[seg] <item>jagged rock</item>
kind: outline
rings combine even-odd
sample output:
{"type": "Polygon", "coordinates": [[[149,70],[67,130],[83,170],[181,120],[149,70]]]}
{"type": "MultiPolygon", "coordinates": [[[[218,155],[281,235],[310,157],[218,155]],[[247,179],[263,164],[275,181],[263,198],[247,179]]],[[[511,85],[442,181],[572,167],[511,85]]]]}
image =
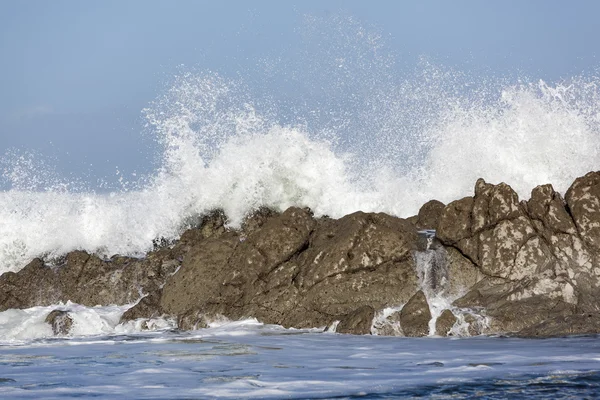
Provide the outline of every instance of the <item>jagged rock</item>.
{"type": "Polygon", "coordinates": [[[442,202],[435,200],[431,200],[423,205],[420,209],[415,223],[416,228],[420,230],[429,229],[433,230],[437,229],[438,223],[445,206],[442,202]]]}
{"type": "Polygon", "coordinates": [[[544,278],[521,282],[505,281],[497,279],[485,279],[477,284],[463,297],[454,302],[455,306],[463,308],[483,309],[490,320],[490,332],[502,333],[517,332],[527,327],[538,323],[554,315],[570,315],[577,311],[575,304],[565,302],[563,290],[566,286],[551,279],[544,278]]]}
{"type": "Polygon", "coordinates": [[[246,237],[261,227],[271,218],[280,214],[269,208],[265,207],[261,207],[246,217],[242,223],[241,230],[246,237]]]}
{"type": "Polygon", "coordinates": [[[597,254],[600,250],[600,171],[596,172],[591,172],[582,177],[576,179],[566,193],[566,200],[578,230],[585,243],[597,254]]]}
{"type": "Polygon", "coordinates": [[[553,232],[569,234],[577,234],[577,230],[574,222],[572,218],[565,207],[566,203],[558,192],[555,192],[551,184],[547,184],[538,186],[532,190],[531,198],[527,203],[527,207],[528,213],[532,219],[539,220],[542,224],[542,230],[548,230],[553,232]]]}
{"type": "Polygon", "coordinates": [[[453,314],[451,310],[445,309],[438,317],[436,321],[436,335],[441,336],[447,336],[449,332],[457,321],[457,317],[453,314]]]}
{"type": "Polygon", "coordinates": [[[141,318],[147,318],[147,319],[159,317],[164,314],[164,311],[160,305],[161,291],[156,291],[144,297],[135,305],[123,313],[119,322],[119,323],[123,323],[141,318]]]}
{"type": "Polygon", "coordinates": [[[364,305],[377,309],[406,302],[415,291],[417,283],[412,252],[415,247],[416,231],[406,221],[382,214],[355,213],[339,220],[323,219],[316,221],[308,209],[291,208],[280,214],[270,214],[264,223],[255,225],[246,239],[232,232],[217,238],[206,239],[190,249],[184,259],[180,270],[164,287],[161,305],[168,314],[180,315],[190,310],[200,310],[204,313],[225,315],[230,318],[255,317],[265,322],[297,327],[309,327],[329,325],[340,315],[348,315],[364,305]]]}
{"type": "MultiPolygon", "coordinates": [[[[425,260],[429,269],[423,283],[427,289],[451,298],[462,296],[453,303],[457,307],[486,315],[491,322],[484,332],[524,332],[534,326],[558,324],[577,319],[576,315],[599,314],[600,308],[600,172],[592,172],[576,180],[563,198],[549,184],[536,187],[528,201],[521,201],[508,184],[492,185],[480,178],[475,185],[474,195],[445,205],[431,200],[410,221],[383,214],[357,212],[336,220],[326,217],[315,219],[310,210],[293,207],[280,213],[262,207],[244,220],[241,230],[227,229],[224,212],[217,210],[188,223],[192,228],[183,233],[179,241],[162,243],[143,259],[119,256],[106,260],[82,251],[71,252],[51,266],[41,259],[34,260],[17,273],[8,272],[0,276],[0,310],[48,305],[69,301],[89,306],[135,303],[143,292],[149,295],[125,313],[123,320],[158,317],[163,314],[178,318],[181,328],[202,327],[207,316],[221,315],[228,318],[255,317],[264,322],[296,327],[327,326],[342,316],[341,329],[362,333],[371,311],[406,304],[397,316],[407,337],[428,335],[429,309],[418,280],[416,262],[425,260]],[[427,250],[416,229],[436,229],[437,233],[427,250]]],[[[483,328],[480,319],[474,317],[471,334],[481,333],[483,328]]]]}
{"type": "Polygon", "coordinates": [[[476,264],[478,264],[477,246],[472,245],[472,229],[472,221],[473,197],[465,197],[465,198],[451,202],[444,209],[439,219],[436,236],[443,244],[457,249],[476,264]]]}
{"type": "Polygon", "coordinates": [[[415,229],[406,221],[383,214],[367,214],[358,212],[336,220],[331,220],[321,224],[312,236],[309,248],[297,258],[300,268],[295,280],[300,290],[305,293],[306,308],[316,310],[326,315],[344,315],[363,305],[369,305],[377,310],[405,303],[415,291],[418,285],[413,256],[417,238],[415,229]]]}
{"type": "Polygon", "coordinates": [[[175,249],[179,250],[182,255],[189,251],[189,247],[207,238],[220,236],[226,232],[225,224],[227,223],[227,218],[222,210],[218,209],[203,215],[194,223],[189,223],[196,226],[186,230],[181,236],[179,240],[175,245],[175,249]]]}
{"type": "Polygon", "coordinates": [[[370,334],[373,318],[376,310],[369,306],[362,306],[351,313],[344,316],[340,321],[335,332],[341,333],[361,335],[370,334]]]}
{"type": "Polygon", "coordinates": [[[431,314],[427,300],[424,293],[420,290],[412,296],[410,300],[405,304],[400,313],[400,322],[404,335],[408,337],[416,337],[427,336],[429,333],[429,322],[431,319],[431,314]]]}
{"type": "Polygon", "coordinates": [[[233,303],[236,299],[224,299],[223,286],[225,277],[228,272],[227,263],[234,250],[239,243],[239,237],[234,232],[226,235],[204,239],[191,248],[184,258],[180,270],[163,286],[159,308],[169,315],[181,315],[191,309],[196,308],[212,303],[222,302],[225,306],[229,303],[233,303]]]}
{"type": "Polygon", "coordinates": [[[546,320],[555,316],[565,316],[573,314],[576,310],[573,304],[566,303],[560,299],[550,299],[545,296],[535,296],[524,299],[493,304],[485,310],[490,318],[490,328],[492,332],[517,332],[546,320]]]}
{"type": "Polygon", "coordinates": [[[69,335],[70,331],[73,324],[73,320],[70,315],[68,311],[58,310],[54,310],[48,314],[49,315],[45,318],[45,322],[51,325],[54,335],[69,335]]]}
{"type": "Polygon", "coordinates": [[[579,335],[596,334],[600,332],[600,314],[596,314],[586,313],[588,314],[562,315],[554,315],[540,323],[528,327],[518,332],[515,336],[530,338],[534,337],[539,338],[557,337],[573,335],[579,335]]]}
{"type": "Polygon", "coordinates": [[[448,283],[445,295],[451,299],[463,296],[468,290],[485,277],[481,270],[468,259],[462,255],[459,251],[452,247],[444,248],[445,252],[445,259],[447,267],[448,283]]]}
{"type": "Polygon", "coordinates": [[[114,257],[110,260],[103,260],[96,256],[82,251],[75,251],[68,254],[61,265],[50,267],[40,259],[35,259],[18,273],[7,273],[0,276],[0,312],[9,308],[26,308],[36,306],[45,306],[70,301],[88,306],[132,303],[140,299],[139,291],[151,292],[157,289],[178,267],[178,261],[171,259],[173,255],[169,249],[163,249],[149,254],[143,260],[126,257],[114,257]]]}

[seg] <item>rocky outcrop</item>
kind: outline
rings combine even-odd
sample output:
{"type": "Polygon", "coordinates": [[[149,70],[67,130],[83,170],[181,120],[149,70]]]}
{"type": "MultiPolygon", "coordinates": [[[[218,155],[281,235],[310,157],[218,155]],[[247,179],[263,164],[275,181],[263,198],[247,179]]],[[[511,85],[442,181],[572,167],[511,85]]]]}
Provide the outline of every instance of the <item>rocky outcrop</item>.
{"type": "MultiPolygon", "coordinates": [[[[315,220],[308,209],[290,208],[282,214],[263,216],[261,225],[242,233],[232,231],[198,242],[185,256],[180,270],[163,288],[160,307],[167,314],[181,315],[191,310],[200,310],[209,315],[224,315],[231,318],[255,317],[265,322],[297,327],[328,326],[336,320],[343,321],[362,307],[377,309],[406,302],[416,290],[417,282],[412,254],[414,250],[417,235],[413,227],[404,220],[381,214],[356,213],[337,220],[326,219],[315,220]]],[[[371,320],[357,327],[347,328],[355,332],[369,333],[371,320]]],[[[341,322],[342,331],[347,323],[341,322]]]]}
{"type": "Polygon", "coordinates": [[[446,310],[435,320],[436,334],[445,335],[454,327],[453,332],[482,333],[512,333],[530,336],[593,331],[600,306],[600,172],[592,172],[576,180],[563,197],[548,184],[536,187],[528,201],[522,201],[507,183],[492,185],[481,179],[476,182],[474,195],[446,204],[433,200],[425,204],[416,216],[405,220],[380,213],[357,212],[338,219],[315,218],[309,209],[293,207],[280,213],[263,207],[247,217],[239,230],[228,229],[226,215],[218,210],[187,223],[196,226],[184,232],[178,242],[155,241],[155,249],[142,259],[115,256],[107,260],[78,250],[51,264],[36,258],[19,272],[0,275],[0,310],[48,305],[69,301],[85,305],[136,304],[122,316],[122,322],[141,318],[174,317],[182,330],[204,327],[213,319],[254,317],[263,322],[298,328],[331,326],[336,320],[338,333],[366,334],[370,333],[427,336],[432,319],[427,296],[442,296],[453,301],[451,310],[446,310]],[[401,310],[373,323],[388,307],[401,310]],[[573,323],[573,328],[563,328],[565,323],[573,323]]]}
{"type": "Polygon", "coordinates": [[[600,332],[600,314],[589,314],[560,315],[552,316],[537,324],[525,328],[517,333],[517,336],[529,338],[535,337],[539,338],[556,337],[575,335],[583,335],[596,334],[600,332]]]}
{"type": "Polygon", "coordinates": [[[590,173],[584,177],[577,179],[567,193],[567,201],[549,185],[538,186],[533,190],[529,202],[520,202],[515,192],[507,184],[491,185],[479,180],[475,186],[475,197],[462,199],[449,204],[440,217],[438,237],[445,246],[454,249],[472,263],[482,274],[484,278],[481,284],[477,284],[462,298],[454,303],[461,307],[479,307],[485,309],[491,323],[488,329],[492,332],[517,332],[553,317],[565,317],[576,312],[598,312],[598,303],[596,296],[600,271],[597,266],[598,248],[595,248],[596,222],[600,227],[600,214],[599,191],[600,173],[590,173]]]}
{"type": "Polygon", "coordinates": [[[12,308],[26,308],[36,306],[45,306],[70,301],[88,306],[132,303],[138,300],[141,293],[154,292],[178,268],[179,262],[172,250],[164,249],[150,254],[144,259],[138,259],[116,256],[107,261],[82,251],[75,251],[70,253],[56,265],[49,265],[39,258],[34,260],[17,273],[8,272],[0,276],[0,311],[12,308]]]}

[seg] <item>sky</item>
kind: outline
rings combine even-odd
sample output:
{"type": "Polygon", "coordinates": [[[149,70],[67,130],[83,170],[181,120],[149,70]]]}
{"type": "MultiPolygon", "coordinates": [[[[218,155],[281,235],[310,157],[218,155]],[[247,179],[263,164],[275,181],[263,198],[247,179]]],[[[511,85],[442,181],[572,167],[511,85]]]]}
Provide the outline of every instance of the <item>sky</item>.
{"type": "Polygon", "coordinates": [[[155,167],[152,152],[154,141],[144,133],[141,110],[159,95],[169,80],[184,65],[195,69],[216,71],[226,76],[237,76],[242,71],[251,78],[260,59],[292,56],[302,39],[302,22],[307,15],[326,19],[336,15],[349,16],[382,35],[389,51],[399,60],[398,69],[413,67],[423,55],[437,63],[466,71],[475,70],[495,75],[516,74],[552,81],[578,74],[595,73],[600,62],[600,37],[600,2],[594,1],[377,1],[203,1],[107,0],[99,2],[80,1],[4,0],[0,2],[0,155],[13,151],[30,151],[52,160],[60,173],[85,176],[89,179],[114,175],[117,165],[121,171],[147,173],[155,167]]]}

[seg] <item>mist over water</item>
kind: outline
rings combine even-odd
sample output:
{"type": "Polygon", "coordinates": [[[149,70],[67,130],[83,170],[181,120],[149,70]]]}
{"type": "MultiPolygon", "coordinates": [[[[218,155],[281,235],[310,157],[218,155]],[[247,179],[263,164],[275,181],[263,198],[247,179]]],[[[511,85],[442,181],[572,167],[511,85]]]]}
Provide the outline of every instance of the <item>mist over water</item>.
{"type": "Polygon", "coordinates": [[[301,30],[305,40],[302,48],[289,56],[260,59],[262,75],[241,73],[236,79],[214,72],[182,67],[163,92],[142,111],[147,124],[144,134],[152,135],[161,149],[159,167],[153,175],[140,179],[119,177],[122,189],[107,194],[78,180],[59,176],[42,156],[10,150],[1,161],[2,176],[11,189],[0,193],[0,272],[19,270],[35,256],[54,257],[75,249],[110,254],[142,255],[151,249],[155,237],[175,238],[199,215],[217,207],[223,209],[236,227],[247,213],[262,205],[281,210],[293,205],[310,207],[316,214],[338,217],[356,210],[385,212],[402,217],[414,215],[423,203],[433,198],[446,202],[471,194],[477,177],[494,183],[507,182],[525,199],[533,187],[547,182],[563,193],[575,178],[598,168],[600,159],[600,77],[584,74],[553,83],[532,79],[477,77],[423,60],[409,72],[398,72],[399,57],[387,51],[381,35],[366,29],[353,18],[334,17],[325,21],[309,17],[301,30]]]}

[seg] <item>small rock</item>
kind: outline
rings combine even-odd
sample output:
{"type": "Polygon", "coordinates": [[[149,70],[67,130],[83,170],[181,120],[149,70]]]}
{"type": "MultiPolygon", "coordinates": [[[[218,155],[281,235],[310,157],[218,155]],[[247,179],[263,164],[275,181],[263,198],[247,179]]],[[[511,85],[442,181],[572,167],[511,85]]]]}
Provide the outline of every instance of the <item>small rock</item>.
{"type": "Polygon", "coordinates": [[[69,334],[73,323],[73,321],[68,311],[58,310],[54,310],[49,313],[45,320],[45,322],[51,325],[54,335],[65,335],[69,334]]]}
{"type": "Polygon", "coordinates": [[[350,313],[343,317],[337,327],[336,332],[340,333],[361,335],[370,334],[373,318],[376,310],[369,306],[363,306],[350,313]]]}
{"type": "Polygon", "coordinates": [[[457,320],[456,316],[450,310],[446,309],[442,313],[436,320],[436,335],[441,336],[447,336],[449,332],[455,324],[457,320]]]}

